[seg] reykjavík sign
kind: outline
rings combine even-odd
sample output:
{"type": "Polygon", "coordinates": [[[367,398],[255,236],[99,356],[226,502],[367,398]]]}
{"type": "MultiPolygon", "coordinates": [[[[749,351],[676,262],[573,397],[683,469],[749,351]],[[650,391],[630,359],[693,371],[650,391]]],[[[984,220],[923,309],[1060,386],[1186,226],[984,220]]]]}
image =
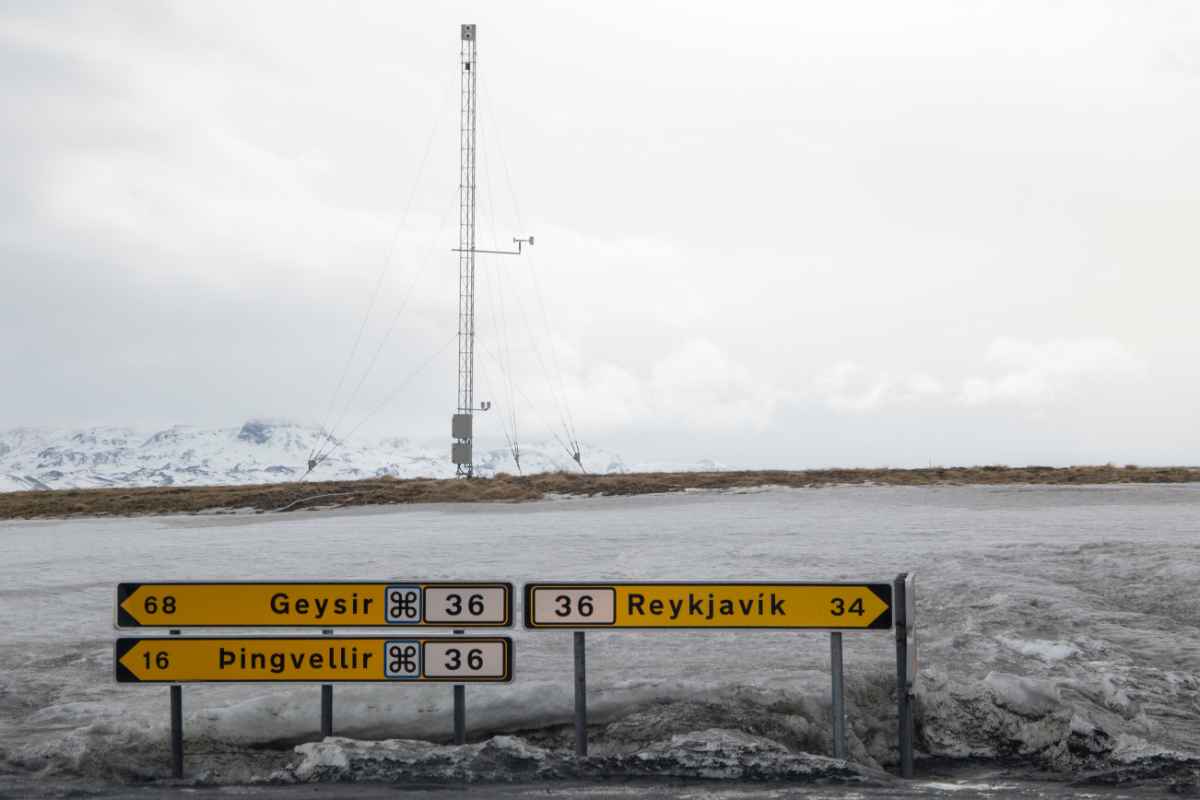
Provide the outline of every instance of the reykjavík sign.
{"type": "Polygon", "coordinates": [[[581,630],[597,628],[624,629],[681,628],[847,630],[885,630],[893,628],[893,585],[886,583],[534,583],[525,585],[525,624],[527,628],[559,628],[581,630]]]}

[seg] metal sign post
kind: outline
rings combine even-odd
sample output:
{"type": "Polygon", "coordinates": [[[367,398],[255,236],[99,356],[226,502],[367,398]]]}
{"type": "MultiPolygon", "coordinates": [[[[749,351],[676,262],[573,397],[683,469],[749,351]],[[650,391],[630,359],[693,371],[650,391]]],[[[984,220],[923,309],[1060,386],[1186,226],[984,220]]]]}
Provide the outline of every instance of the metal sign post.
{"type": "MultiPolygon", "coordinates": [[[[465,745],[465,685],[457,684],[453,686],[453,709],[454,745],[465,745]]],[[[463,635],[463,630],[455,630],[454,635],[463,635]]]]}
{"type": "Polygon", "coordinates": [[[465,732],[465,686],[457,683],[453,688],[453,708],[454,744],[459,745],[465,744],[466,735],[465,732]]]}
{"type": "MultiPolygon", "coordinates": [[[[321,735],[322,739],[333,736],[333,725],[332,721],[333,709],[333,686],[329,684],[323,684],[321,687],[321,735]]],[[[334,630],[327,629],[322,632],[327,636],[333,636],[334,630]]]]}
{"type": "MultiPolygon", "coordinates": [[[[182,712],[182,685],[171,685],[169,690],[170,698],[170,740],[172,759],[172,774],[175,779],[183,779],[183,735],[182,712]]],[[[171,630],[169,635],[176,636],[180,634],[180,630],[171,630]]]]}
{"type": "Polygon", "coordinates": [[[830,633],[831,655],[832,695],[832,715],[833,753],[835,758],[845,759],[847,755],[847,747],[845,721],[842,636],[840,632],[830,633]]]}
{"type": "Polygon", "coordinates": [[[574,669],[575,731],[576,753],[577,757],[586,757],[588,750],[587,726],[586,685],[586,671],[585,632],[576,630],[573,634],[574,652],[574,669]]]}
{"type": "Polygon", "coordinates": [[[914,601],[908,596],[914,593],[913,576],[902,572],[894,581],[897,623],[895,628],[897,676],[898,736],[901,777],[913,778],[913,752],[914,724],[912,704],[913,698],[912,689],[916,674],[910,674],[910,658],[915,658],[915,645],[910,632],[915,624],[914,601]],[[910,656],[909,649],[911,644],[913,652],[910,656]]]}

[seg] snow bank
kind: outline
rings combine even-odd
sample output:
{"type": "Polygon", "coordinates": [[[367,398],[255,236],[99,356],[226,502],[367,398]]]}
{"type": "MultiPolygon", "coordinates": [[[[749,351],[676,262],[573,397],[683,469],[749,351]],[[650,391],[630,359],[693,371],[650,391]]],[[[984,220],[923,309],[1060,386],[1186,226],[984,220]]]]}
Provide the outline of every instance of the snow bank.
{"type": "MultiPolygon", "coordinates": [[[[645,682],[595,691],[589,708],[591,757],[587,775],[682,777],[743,780],[810,779],[863,780],[895,765],[895,699],[887,675],[850,676],[847,683],[849,764],[831,759],[830,707],[826,695],[761,686],[645,682]]],[[[335,720],[340,737],[295,747],[301,759],[289,768],[292,781],[348,780],[509,781],[574,777],[570,696],[562,685],[511,686],[502,692],[473,693],[470,707],[471,735],[483,740],[464,749],[446,745],[452,726],[448,692],[414,703],[411,696],[368,687],[338,687],[335,720]],[[441,741],[428,738],[431,731],[443,731],[441,741]]],[[[916,710],[918,757],[1018,760],[1066,776],[1154,772],[1169,763],[1186,770],[1199,763],[1192,756],[1154,746],[1136,734],[1108,732],[1094,720],[1095,702],[1064,699],[1064,689],[1050,682],[995,671],[976,681],[953,678],[941,669],[928,668],[921,673],[916,710]]],[[[165,777],[168,762],[164,725],[141,725],[117,719],[81,726],[65,735],[29,742],[0,753],[0,762],[17,771],[129,781],[165,777]]],[[[224,707],[201,709],[185,717],[189,751],[241,754],[250,762],[265,749],[277,751],[312,737],[317,720],[312,694],[293,691],[266,694],[224,707]]],[[[240,778],[266,778],[251,762],[240,778]]]]}
{"type": "Polygon", "coordinates": [[[301,760],[271,776],[281,782],[452,782],[487,783],[575,778],[657,778],[750,781],[786,780],[790,781],[886,784],[894,780],[886,774],[852,765],[846,761],[790,751],[775,741],[731,730],[708,729],[670,737],[630,754],[609,754],[576,759],[571,751],[544,749],[515,736],[497,736],[480,743],[460,746],[440,746],[421,741],[395,740],[366,742],[336,737],[296,747],[301,760]]]}

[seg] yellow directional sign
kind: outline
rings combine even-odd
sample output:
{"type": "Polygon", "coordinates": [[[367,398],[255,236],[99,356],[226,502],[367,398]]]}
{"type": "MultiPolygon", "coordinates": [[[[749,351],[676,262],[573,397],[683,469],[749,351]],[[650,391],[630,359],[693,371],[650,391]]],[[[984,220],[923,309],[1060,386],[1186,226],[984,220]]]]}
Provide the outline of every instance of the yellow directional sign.
{"type": "Polygon", "coordinates": [[[388,583],[336,582],[226,582],[118,583],[116,602],[116,625],[117,629],[151,627],[317,627],[324,628],[414,626],[439,627],[509,627],[512,623],[512,583],[493,583],[396,581],[388,583]]]}
{"type": "Polygon", "coordinates": [[[537,583],[525,586],[525,625],[529,628],[688,628],[878,630],[892,628],[892,585],[885,583],[818,584],[814,583],[639,583],[635,584],[537,583]]]}
{"type": "Polygon", "coordinates": [[[257,637],[202,638],[194,637],[117,638],[115,656],[116,680],[121,683],[272,682],[336,683],[353,682],[509,682],[513,672],[513,647],[509,637],[359,637],[314,636],[269,638],[257,637]]]}

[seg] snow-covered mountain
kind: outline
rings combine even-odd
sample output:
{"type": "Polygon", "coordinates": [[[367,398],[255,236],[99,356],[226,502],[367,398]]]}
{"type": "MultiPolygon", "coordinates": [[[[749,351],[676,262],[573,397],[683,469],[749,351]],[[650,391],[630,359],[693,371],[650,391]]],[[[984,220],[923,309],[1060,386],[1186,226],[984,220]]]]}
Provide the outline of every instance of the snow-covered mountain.
{"type": "MultiPolygon", "coordinates": [[[[196,485],[264,483],[296,480],[305,473],[307,459],[323,438],[320,427],[268,420],[249,420],[239,428],[212,429],[177,425],[157,432],[123,427],[98,427],[76,430],[17,428],[0,433],[0,491],[121,486],[196,485]]],[[[311,475],[309,480],[340,480],[383,476],[408,477],[451,477],[455,473],[449,461],[449,446],[419,446],[404,438],[356,438],[339,444],[311,475]]],[[[556,443],[521,445],[521,460],[524,473],[579,469],[556,443]]],[[[498,472],[518,473],[508,448],[485,448],[476,443],[477,472],[486,477],[498,472]]],[[[589,471],[607,473],[629,471],[618,455],[587,446],[583,461],[589,471]]],[[[696,468],[713,468],[704,463],[696,468]]]]}

